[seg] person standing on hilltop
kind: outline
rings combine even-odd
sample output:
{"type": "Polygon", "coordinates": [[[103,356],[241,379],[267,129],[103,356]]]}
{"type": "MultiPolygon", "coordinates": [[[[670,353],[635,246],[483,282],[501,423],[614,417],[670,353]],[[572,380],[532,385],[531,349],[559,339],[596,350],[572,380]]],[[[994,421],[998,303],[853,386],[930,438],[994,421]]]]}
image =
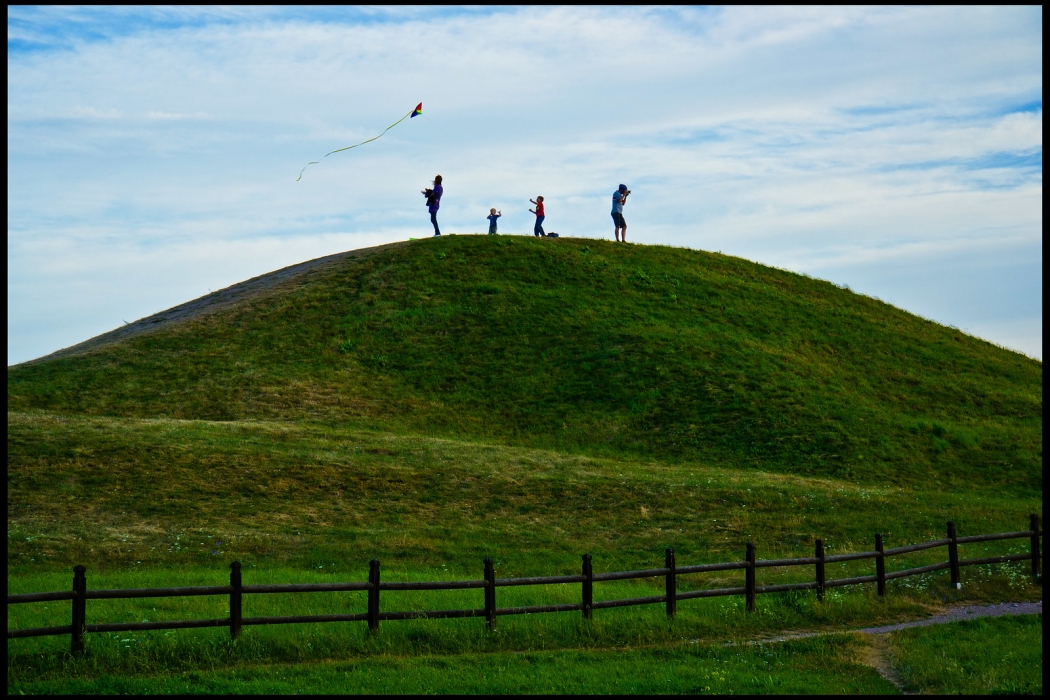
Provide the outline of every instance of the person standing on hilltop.
{"type": "Polygon", "coordinates": [[[489,223],[488,235],[497,235],[497,222],[501,215],[501,211],[497,213],[497,211],[494,207],[490,209],[490,214],[487,218],[489,223]]]}
{"type": "Polygon", "coordinates": [[[443,193],[442,181],[442,177],[439,173],[433,180],[433,189],[428,188],[421,191],[426,197],[426,202],[430,216],[431,222],[434,226],[435,236],[441,235],[438,224],[436,219],[436,215],[440,205],[440,200],[443,193]]]}
{"type": "Polygon", "coordinates": [[[534,228],[534,236],[546,236],[542,226],[545,217],[544,208],[544,196],[538,196],[536,200],[530,199],[530,202],[537,206],[535,210],[532,209],[528,210],[536,215],[536,220],[534,228]]]}
{"type": "Polygon", "coordinates": [[[626,232],[627,226],[622,213],[624,204],[630,192],[624,184],[620,184],[617,190],[613,192],[612,201],[612,208],[611,215],[614,221],[615,228],[614,232],[617,242],[621,242],[621,229],[622,231],[622,242],[626,242],[626,232]]]}

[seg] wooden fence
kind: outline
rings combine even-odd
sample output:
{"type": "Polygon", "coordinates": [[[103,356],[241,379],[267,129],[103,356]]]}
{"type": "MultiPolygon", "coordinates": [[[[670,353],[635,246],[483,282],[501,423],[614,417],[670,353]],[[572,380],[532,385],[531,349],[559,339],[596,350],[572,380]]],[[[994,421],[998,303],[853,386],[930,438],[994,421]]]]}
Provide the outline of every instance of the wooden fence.
{"type": "Polygon", "coordinates": [[[211,627],[229,627],[232,638],[239,637],[242,626],[297,623],[367,621],[370,632],[378,630],[380,620],[392,620],[484,617],[490,630],[495,627],[497,616],[578,611],[588,620],[596,609],[664,603],[668,617],[676,614],[678,600],[743,594],[748,612],[754,610],[757,594],[812,589],[821,601],[827,588],[874,582],[879,596],[885,596],[887,581],[950,568],[952,588],[961,588],[960,567],[1031,559],[1032,577],[1040,575],[1039,517],[1033,514],[1027,531],[958,537],[953,522],[947,522],[947,538],[884,550],[882,534],[875,534],[875,550],[826,556],[822,539],[816,539],[814,557],[757,561],[754,543],[747,543],[744,561],[678,566],[673,548],[666,549],[664,567],[644,570],[594,573],[590,554],[582,555],[582,574],[523,578],[496,578],[492,560],[484,559],[484,579],[440,582],[381,582],[379,559],[372,560],[367,582],[304,584],[243,585],[240,562],[231,563],[230,585],[135,589],[87,589],[85,566],[75,566],[72,590],[40,593],[8,594],[8,605],[45,601],[72,600],[71,625],[7,631],[8,638],[62,635],[71,634],[72,652],[83,652],[85,633],[211,627]],[[92,599],[120,599],[208,595],[229,595],[229,618],[156,622],[86,624],[86,601],[92,599]],[[242,617],[242,601],[245,594],[316,592],[321,591],[367,591],[366,612],[351,614],[260,617],[242,617]],[[473,609],[380,612],[380,591],[453,590],[483,588],[485,607],[473,609]],[[552,584],[581,584],[581,602],[575,603],[499,608],[496,604],[496,588],[552,584]],[[593,585],[597,582],[656,577],[665,578],[664,595],[612,600],[593,600],[593,585]],[[678,575],[744,569],[744,586],[678,592],[678,575]],[[959,544],[1030,538],[1030,551],[1026,553],[966,559],[958,558],[959,544]],[[815,566],[815,581],[809,582],[756,586],[756,571],[762,567],[815,566]],[[948,547],[948,561],[887,573],[886,558],[936,547],[948,547]],[[875,559],[875,575],[826,580],[825,567],[827,563],[875,559]]]}

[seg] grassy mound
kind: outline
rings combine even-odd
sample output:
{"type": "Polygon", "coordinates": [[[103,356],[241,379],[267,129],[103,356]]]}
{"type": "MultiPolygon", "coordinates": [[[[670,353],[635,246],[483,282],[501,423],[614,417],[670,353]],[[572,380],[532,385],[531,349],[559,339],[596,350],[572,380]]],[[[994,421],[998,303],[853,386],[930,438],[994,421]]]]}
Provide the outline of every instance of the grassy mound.
{"type": "Polygon", "coordinates": [[[74,355],[9,367],[8,411],[167,419],[295,421],[493,442],[596,456],[617,456],[846,479],[855,482],[956,488],[991,485],[1027,495],[1041,490],[1041,363],[828,283],[723,255],[657,246],[624,246],[596,240],[450,236],[384,247],[367,256],[348,257],[221,308],[74,355]]]}
{"type": "MultiPolygon", "coordinates": [[[[575,573],[588,552],[597,571],[660,566],[665,547],[675,547],[679,564],[738,560],[751,540],[763,558],[808,556],[819,536],[830,553],[869,550],[878,531],[891,547],[941,537],[948,519],[964,534],[1020,530],[1041,507],[1041,363],[817,280],[717,254],[587,240],[448,236],[315,260],[231,287],[8,372],[8,588],[12,593],[67,588],[70,564],[86,564],[90,588],[222,584],[231,560],[243,561],[246,583],[363,580],[369,558],[381,558],[386,580],[478,579],[483,557],[493,557],[498,576],[575,573]]],[[[348,681],[356,668],[426,667],[476,669],[480,653],[502,668],[525,652],[552,650],[540,685],[479,683],[478,690],[575,692],[574,673],[601,680],[612,668],[654,667],[653,655],[670,660],[644,682],[586,687],[613,690],[874,692],[891,688],[857,660],[858,645],[801,643],[782,663],[763,650],[741,660],[739,674],[687,640],[739,641],[778,632],[892,621],[950,601],[1041,600],[1041,588],[1019,563],[965,569],[963,590],[947,589],[944,571],[892,581],[884,600],[867,587],[835,588],[819,604],[809,591],[761,596],[757,614],[744,614],[739,597],[684,601],[672,623],[657,606],[604,610],[587,624],[572,614],[510,617],[491,635],[477,619],[397,622],[373,637],[360,625],[253,626],[234,644],[223,629],[89,635],[87,657],[70,657],[67,637],[14,640],[8,650],[8,692],[86,691],[333,689],[337,692],[436,688],[427,672],[381,688],[348,681]],[[268,671],[304,663],[302,681],[289,686],[268,671]],[[760,655],[764,672],[751,677],[760,655]]],[[[208,597],[90,602],[89,622],[223,617],[225,599],[208,597]]],[[[245,615],[328,614],[361,608],[363,598],[336,593],[245,597],[245,615]]],[[[384,610],[477,607],[478,590],[384,594],[384,610]]],[[[68,602],[11,606],[10,628],[69,624],[68,602]]],[[[501,604],[528,605],[578,601],[575,585],[500,589],[501,604]]],[[[662,579],[602,582],[595,599],[659,595],[662,579]]],[[[741,571],[680,576],[680,590],[742,585],[741,571]]],[[[961,544],[963,557],[1024,552],[1025,540],[961,544]]],[[[760,584],[812,580],[812,569],[761,569],[760,584]]],[[[890,570],[939,561],[944,550],[925,550],[894,559],[890,570]]],[[[870,560],[828,564],[829,578],[872,573],[870,560]]]]}

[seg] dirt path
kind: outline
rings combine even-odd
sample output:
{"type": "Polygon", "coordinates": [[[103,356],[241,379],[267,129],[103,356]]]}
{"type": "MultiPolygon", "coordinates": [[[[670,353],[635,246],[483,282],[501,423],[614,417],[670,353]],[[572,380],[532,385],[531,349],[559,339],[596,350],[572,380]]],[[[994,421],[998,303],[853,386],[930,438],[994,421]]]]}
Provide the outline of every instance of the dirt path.
{"type": "Polygon", "coordinates": [[[404,241],[343,252],[293,265],[247,280],[141,319],[42,357],[19,364],[31,364],[57,358],[80,354],[127,338],[222,309],[250,300],[264,293],[292,284],[301,284],[306,277],[348,258],[365,257],[386,248],[405,245],[404,241]]]}
{"type": "Polygon", "coordinates": [[[1028,614],[1042,613],[1042,601],[1024,603],[1004,603],[986,606],[962,606],[950,609],[945,613],[922,620],[904,622],[886,626],[863,628],[857,631],[868,634],[882,634],[909,628],[948,623],[963,620],[985,617],[997,617],[1005,615],[1028,614]]]}
{"type": "Polygon", "coordinates": [[[869,641],[869,645],[865,651],[858,660],[865,665],[874,668],[882,678],[889,682],[902,694],[914,694],[908,692],[904,683],[890,661],[889,644],[886,634],[871,634],[869,641]]]}
{"type": "Polygon", "coordinates": [[[983,606],[968,605],[951,608],[943,613],[920,620],[907,621],[884,626],[863,628],[851,630],[789,633],[775,637],[747,642],[750,645],[764,644],[848,632],[861,633],[870,636],[869,645],[865,654],[858,660],[873,668],[886,680],[892,684],[903,694],[909,694],[890,661],[887,634],[904,629],[949,623],[985,617],[998,617],[1006,615],[1042,614],[1042,601],[1037,602],[1005,603],[983,606]]]}
{"type": "Polygon", "coordinates": [[[877,627],[863,628],[857,631],[870,636],[869,653],[861,661],[872,667],[886,680],[893,684],[902,694],[909,694],[893,666],[890,660],[887,634],[909,628],[942,624],[984,617],[997,617],[1007,615],[1034,614],[1042,612],[1042,601],[1031,603],[1007,603],[985,606],[963,606],[950,609],[945,613],[922,620],[905,622],[877,627]]]}
{"type": "Polygon", "coordinates": [[[833,631],[805,632],[789,632],[779,636],[746,642],[750,645],[780,642],[826,635],[853,632],[876,635],[914,627],[942,624],[983,617],[997,617],[1005,615],[1030,614],[1038,614],[1042,612],[1042,601],[1036,602],[1006,603],[984,606],[958,606],[943,613],[920,620],[908,621],[885,626],[833,631]]]}

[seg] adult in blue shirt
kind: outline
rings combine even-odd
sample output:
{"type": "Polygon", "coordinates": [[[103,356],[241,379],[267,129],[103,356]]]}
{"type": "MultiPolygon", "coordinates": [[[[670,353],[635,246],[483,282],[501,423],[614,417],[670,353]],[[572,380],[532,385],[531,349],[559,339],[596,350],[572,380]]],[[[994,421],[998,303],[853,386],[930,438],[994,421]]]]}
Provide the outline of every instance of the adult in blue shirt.
{"type": "Polygon", "coordinates": [[[435,230],[435,236],[441,235],[436,218],[436,214],[440,205],[440,200],[443,193],[442,180],[442,176],[438,173],[433,182],[433,189],[428,188],[421,191],[426,197],[426,203],[430,214],[430,218],[435,230]]]}
{"type": "Polygon", "coordinates": [[[622,213],[624,204],[630,192],[624,184],[620,184],[618,188],[612,195],[612,208],[611,215],[615,224],[614,235],[619,243],[621,240],[621,229],[622,231],[622,242],[626,242],[626,233],[627,225],[622,213]]]}

